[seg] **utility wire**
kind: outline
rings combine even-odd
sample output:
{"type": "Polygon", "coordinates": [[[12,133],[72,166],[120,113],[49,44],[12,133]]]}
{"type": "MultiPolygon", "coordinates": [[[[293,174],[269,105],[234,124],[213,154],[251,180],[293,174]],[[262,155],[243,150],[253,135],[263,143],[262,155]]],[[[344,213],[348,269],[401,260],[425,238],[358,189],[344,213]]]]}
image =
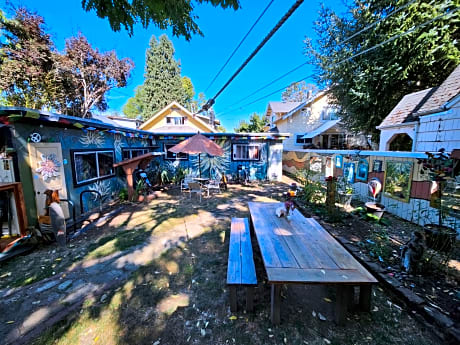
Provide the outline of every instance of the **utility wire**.
{"type": "Polygon", "coordinates": [[[295,3],[281,19],[250,55],[237,70],[224,85],[216,94],[213,98],[212,98],[200,109],[198,113],[208,110],[215,102],[215,100],[227,87],[243,69],[252,59],[268,41],[279,29],[303,2],[305,0],[297,0],[295,3]]]}
{"type": "MultiPolygon", "coordinates": [[[[366,31],[375,26],[379,23],[385,20],[395,13],[399,12],[405,8],[409,6],[417,0],[413,0],[408,3],[398,8],[391,12],[386,16],[370,24],[364,28],[355,33],[336,45],[341,45],[347,42],[358,35],[366,31]]],[[[297,66],[293,69],[263,86],[247,96],[232,104],[223,110],[224,113],[226,110],[243,101],[273,84],[286,76],[307,64],[308,64],[308,61],[297,66]]]]}
{"type": "Polygon", "coordinates": [[[418,0],[413,0],[389,13],[388,15],[382,18],[381,18],[365,27],[352,35],[336,45],[339,45],[343,44],[365,31],[375,26],[379,23],[385,20],[394,14],[404,9],[412,4],[418,0]]]}
{"type": "MultiPolygon", "coordinates": [[[[374,50],[396,39],[407,35],[413,32],[419,28],[423,27],[439,19],[448,15],[452,15],[458,11],[460,7],[458,7],[453,10],[449,12],[445,13],[425,22],[414,27],[413,28],[402,33],[394,36],[374,46],[364,50],[349,57],[341,60],[329,66],[329,68],[335,67],[354,58],[374,50]]],[[[293,82],[286,86],[261,97],[249,103],[243,105],[234,109],[216,115],[222,115],[227,114],[232,111],[238,108],[242,108],[260,101],[270,96],[287,88],[293,82]]],[[[305,77],[294,83],[300,82],[315,75],[312,75],[305,77]]]]}
{"type": "Polygon", "coordinates": [[[274,1],[275,0],[271,0],[270,2],[265,8],[254,23],[249,30],[242,39],[223,65],[205,90],[205,94],[223,70],[227,65],[237,51],[248,36],[252,31],[253,29],[264,15],[274,1]]]}

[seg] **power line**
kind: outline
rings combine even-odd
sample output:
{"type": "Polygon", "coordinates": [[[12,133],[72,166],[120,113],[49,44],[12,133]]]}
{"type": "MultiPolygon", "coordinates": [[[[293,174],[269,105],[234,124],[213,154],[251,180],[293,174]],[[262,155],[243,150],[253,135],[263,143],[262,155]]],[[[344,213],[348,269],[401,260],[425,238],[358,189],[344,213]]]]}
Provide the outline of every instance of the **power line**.
{"type": "MultiPolygon", "coordinates": [[[[394,14],[402,10],[407,7],[413,3],[418,0],[413,0],[408,3],[400,7],[393,11],[383,18],[379,19],[357,32],[352,35],[336,45],[344,44],[353,38],[362,33],[375,26],[379,23],[385,20],[394,14]]],[[[308,62],[304,62],[293,69],[263,86],[252,93],[246,96],[232,104],[223,110],[224,113],[226,110],[243,101],[264,89],[283,78],[291,73],[309,63],[308,62]]]]}
{"type": "Polygon", "coordinates": [[[268,41],[278,30],[287,20],[294,12],[303,2],[305,0],[297,0],[295,3],[281,19],[250,55],[237,70],[224,85],[216,94],[216,95],[207,102],[198,113],[208,110],[215,102],[215,100],[235,78],[252,59],[268,41]]]}
{"type": "MultiPolygon", "coordinates": [[[[219,117],[223,117],[226,115],[223,114],[227,114],[227,116],[229,112],[234,110],[238,108],[243,108],[258,102],[274,94],[284,90],[285,89],[292,84],[292,81],[290,84],[286,86],[276,90],[257,99],[234,109],[230,110],[229,111],[220,113],[220,115],[224,115],[219,117]]],[[[315,76],[314,74],[311,74],[293,83],[298,83],[311,78],[315,76]]]]}
{"type": "Polygon", "coordinates": [[[218,77],[223,70],[237,51],[248,36],[252,31],[253,29],[257,24],[275,0],[271,0],[270,2],[265,8],[254,23],[249,30],[242,39],[223,65],[205,90],[205,94],[211,86],[218,77]]]}
{"type": "Polygon", "coordinates": [[[393,11],[386,16],[382,18],[381,18],[365,27],[352,35],[341,42],[336,45],[339,45],[343,44],[365,31],[375,26],[379,23],[385,20],[394,14],[404,9],[412,4],[418,0],[413,0],[408,3],[404,5],[393,11]]]}
{"type": "MultiPolygon", "coordinates": [[[[448,15],[452,15],[460,9],[460,8],[456,8],[450,12],[445,13],[425,22],[414,27],[413,28],[402,33],[394,36],[380,43],[362,51],[342,60],[331,65],[330,68],[335,67],[341,64],[354,58],[362,55],[366,53],[374,50],[398,38],[409,34],[413,32],[419,28],[423,27],[439,19],[448,15]]],[[[286,86],[261,97],[251,102],[231,110],[232,111],[238,108],[243,108],[260,101],[270,96],[287,88],[291,83],[286,86]]],[[[293,83],[297,83],[309,78],[313,77],[315,75],[310,75],[293,83]]],[[[229,111],[223,112],[217,115],[222,115],[230,113],[229,111]]]]}

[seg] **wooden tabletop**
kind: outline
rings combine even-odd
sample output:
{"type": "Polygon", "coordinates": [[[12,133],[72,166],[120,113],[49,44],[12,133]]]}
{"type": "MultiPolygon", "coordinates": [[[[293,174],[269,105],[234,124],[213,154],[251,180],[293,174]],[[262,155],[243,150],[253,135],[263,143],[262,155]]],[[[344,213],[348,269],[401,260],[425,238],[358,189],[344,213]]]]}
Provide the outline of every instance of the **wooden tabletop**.
{"type": "Polygon", "coordinates": [[[278,207],[284,207],[284,203],[248,202],[252,222],[268,277],[269,283],[297,283],[320,284],[367,284],[378,283],[375,278],[313,218],[306,218],[296,209],[289,220],[283,217],[278,218],[275,212],[278,207]]]}

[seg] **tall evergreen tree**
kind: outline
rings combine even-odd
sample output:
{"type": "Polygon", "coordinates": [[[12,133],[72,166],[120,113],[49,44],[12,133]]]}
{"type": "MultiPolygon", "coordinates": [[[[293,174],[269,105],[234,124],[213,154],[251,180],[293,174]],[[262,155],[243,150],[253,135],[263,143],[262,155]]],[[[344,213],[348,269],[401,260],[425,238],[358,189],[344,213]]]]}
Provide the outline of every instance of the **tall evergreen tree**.
{"type": "Polygon", "coordinates": [[[128,100],[122,109],[123,114],[129,118],[135,119],[136,118],[140,116],[142,116],[143,108],[143,85],[139,85],[141,86],[136,87],[134,96],[128,99],[128,100]]]}
{"type": "Polygon", "coordinates": [[[143,111],[142,118],[147,119],[174,100],[183,105],[187,97],[182,84],[181,75],[181,71],[179,62],[175,60],[174,55],[175,51],[172,43],[166,35],[161,35],[158,41],[153,35],[146,53],[145,81],[143,87],[143,111]]]}

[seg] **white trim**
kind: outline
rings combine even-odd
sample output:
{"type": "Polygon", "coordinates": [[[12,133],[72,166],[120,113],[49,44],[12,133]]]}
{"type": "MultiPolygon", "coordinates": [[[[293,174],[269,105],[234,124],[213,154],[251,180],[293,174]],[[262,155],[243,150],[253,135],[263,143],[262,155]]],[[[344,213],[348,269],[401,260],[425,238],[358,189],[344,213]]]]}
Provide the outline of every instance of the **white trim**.
{"type": "Polygon", "coordinates": [[[261,144],[255,143],[232,143],[232,160],[235,161],[260,161],[261,148],[261,144]],[[257,158],[235,158],[236,152],[235,148],[236,146],[240,146],[247,147],[248,149],[248,157],[249,155],[249,151],[250,147],[256,147],[258,148],[257,153],[257,158]]]}
{"type": "Polygon", "coordinates": [[[111,168],[113,173],[111,174],[99,176],[99,153],[108,153],[112,154],[113,165],[115,162],[115,155],[114,150],[92,150],[94,151],[88,150],[90,151],[74,151],[73,154],[73,168],[75,175],[75,182],[77,186],[88,183],[88,182],[95,181],[111,176],[115,176],[115,171],[113,167],[111,168]],[[82,155],[93,154],[93,152],[96,156],[96,177],[89,179],[80,181],[78,180],[78,176],[76,168],[76,155],[82,155]]]}
{"type": "Polygon", "coordinates": [[[411,122],[402,123],[398,124],[395,124],[383,126],[376,126],[376,129],[381,129],[379,130],[393,128],[407,127],[412,126],[418,124],[418,121],[413,121],[411,122]]]}

